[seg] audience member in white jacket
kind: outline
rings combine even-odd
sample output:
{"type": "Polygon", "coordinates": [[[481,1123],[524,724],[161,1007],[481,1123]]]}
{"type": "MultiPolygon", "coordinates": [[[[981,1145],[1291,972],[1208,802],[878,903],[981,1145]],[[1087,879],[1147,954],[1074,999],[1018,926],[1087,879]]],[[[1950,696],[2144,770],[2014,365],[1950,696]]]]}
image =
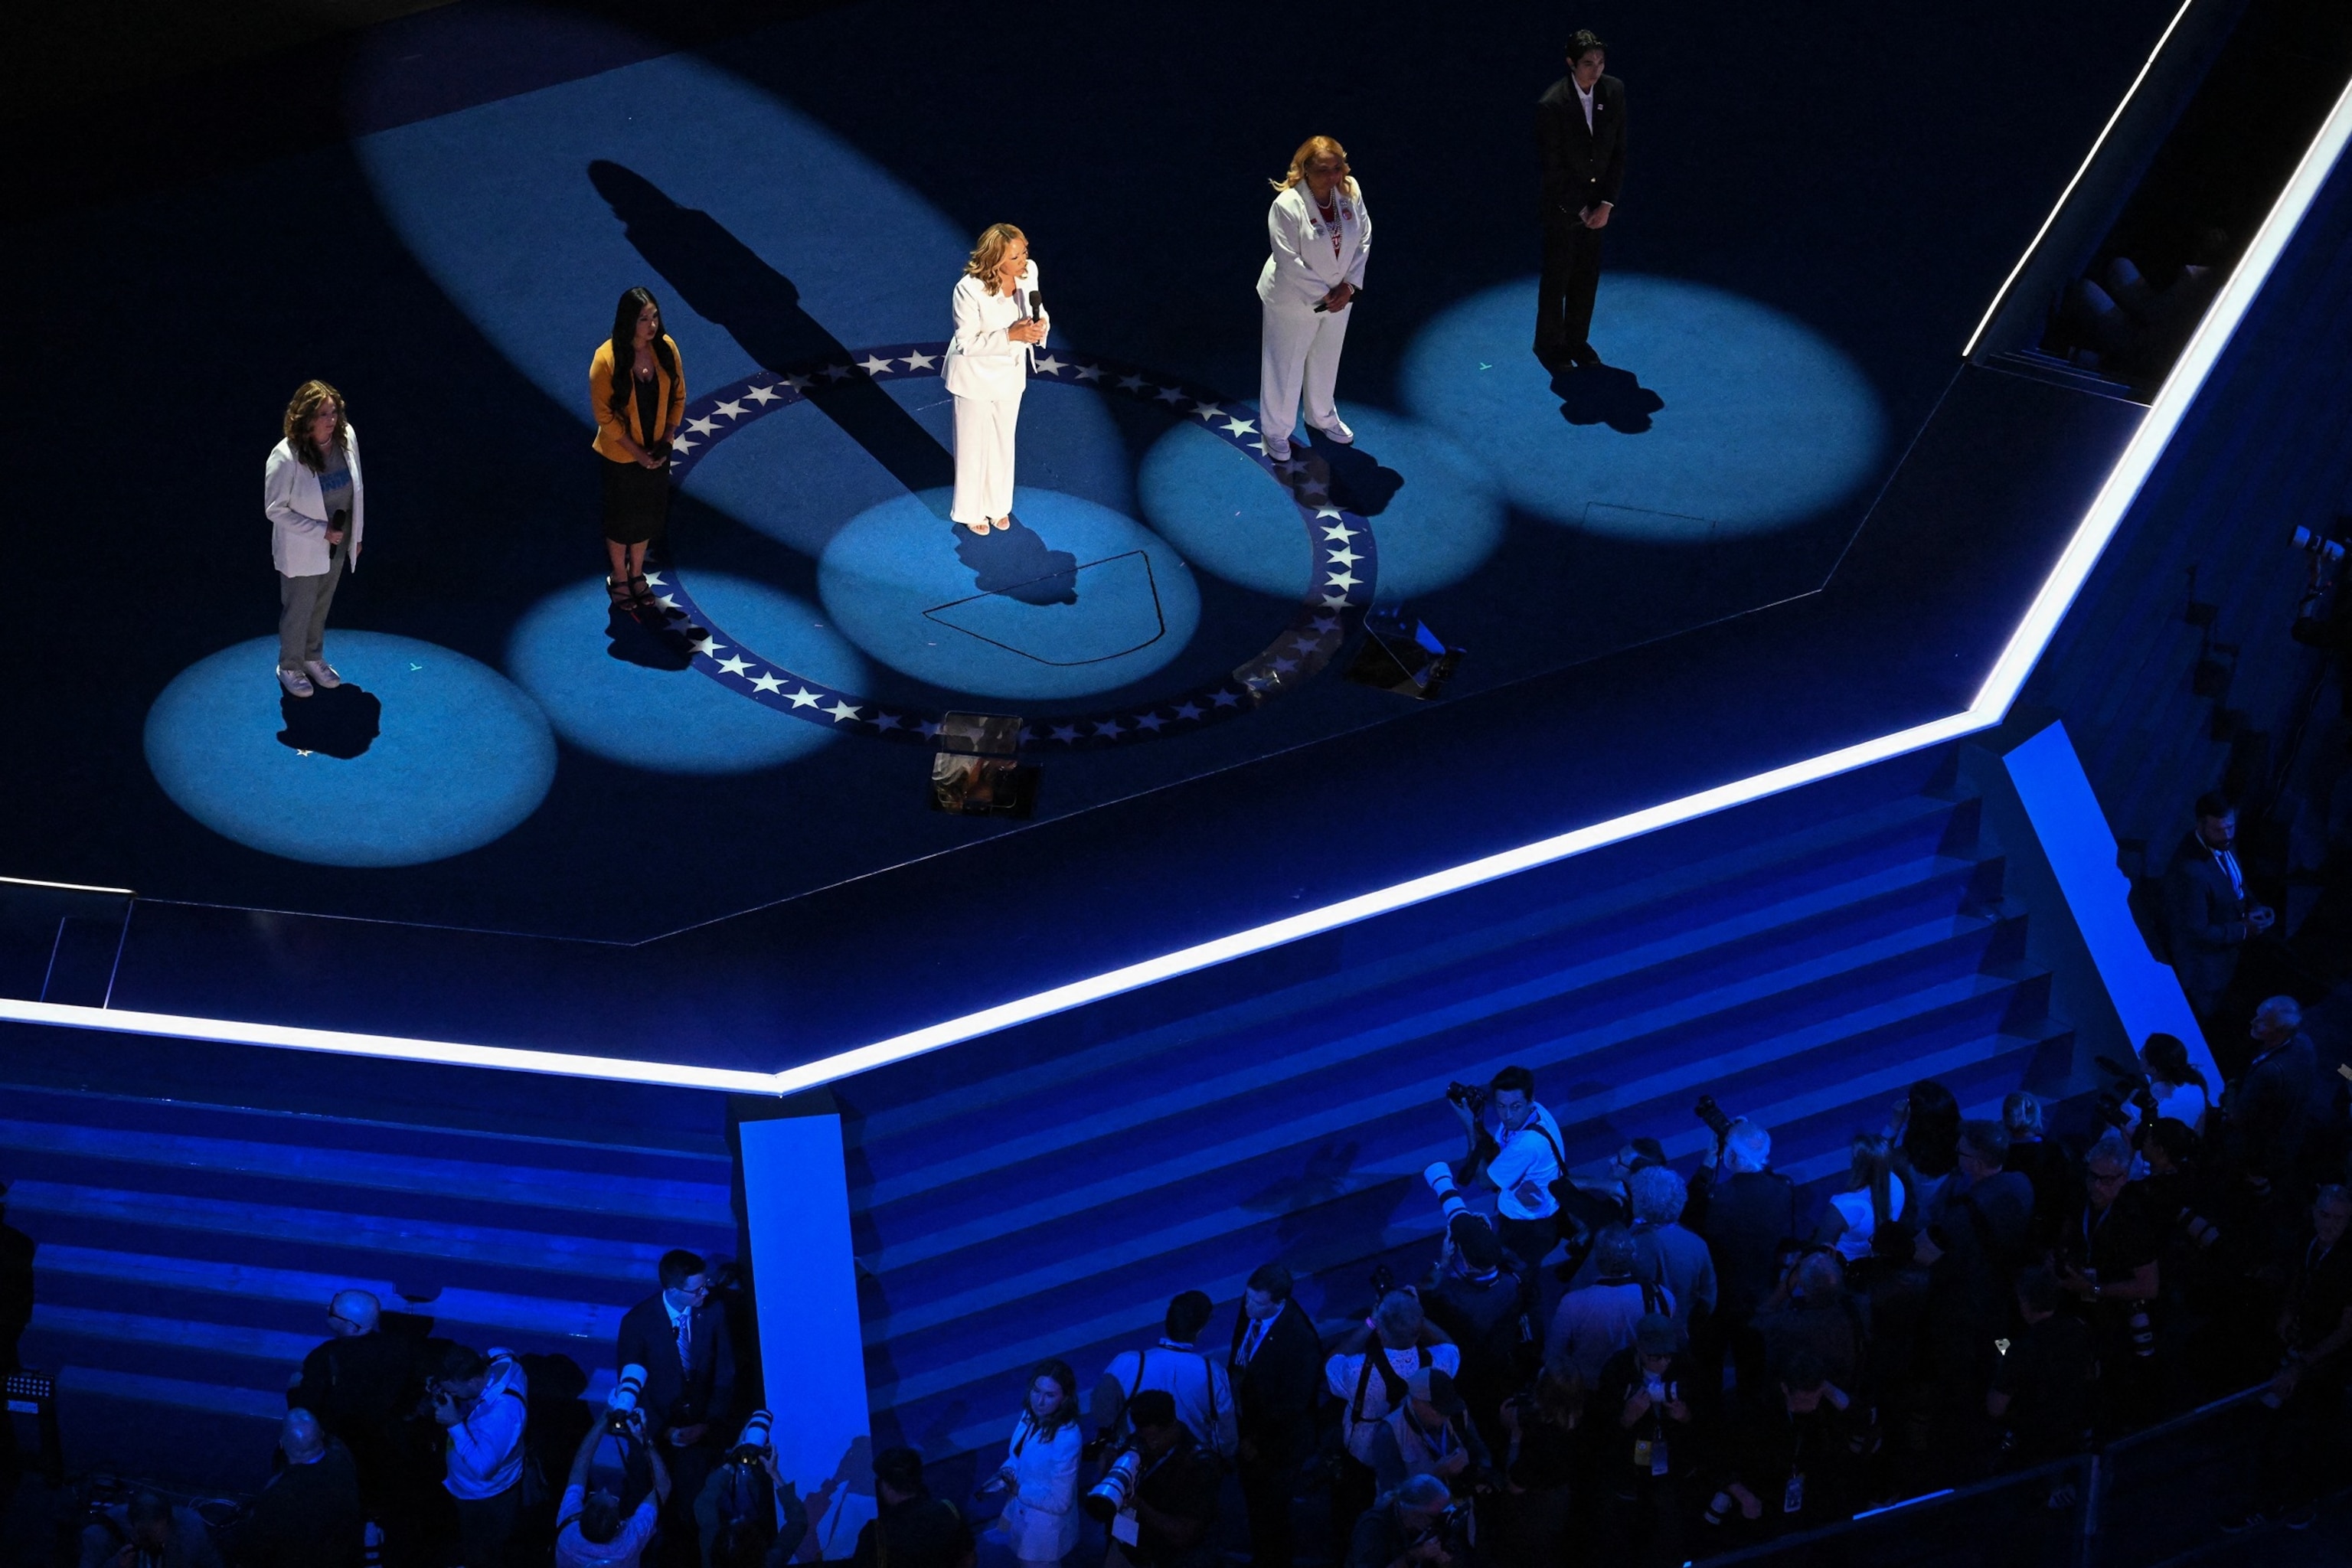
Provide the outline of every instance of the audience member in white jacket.
{"type": "Polygon", "coordinates": [[[1010,1491],[1002,1516],[982,1542],[987,1556],[1001,1562],[1007,1556],[1024,1564],[1058,1563],[1077,1547],[1082,1525],[1076,1498],[1082,1444],[1075,1372],[1061,1361],[1047,1361],[1035,1368],[1024,1409],[1013,1429],[1004,1462],[989,1488],[1010,1491]]]}
{"type": "Polygon", "coordinates": [[[357,440],[340,392],[316,379],[298,388],[283,418],[284,437],[270,452],[265,467],[265,512],[272,525],[272,556],[280,578],[278,680],[290,695],[308,699],[318,687],[339,687],[341,677],[323,658],[323,626],[346,563],[355,571],[363,533],[364,493],[357,440]]]}
{"type": "Polygon", "coordinates": [[[1349,174],[1344,149],[1332,138],[1316,135],[1298,148],[1268,213],[1270,253],[1256,287],[1264,310],[1259,422],[1268,457],[1286,461],[1303,390],[1306,424],[1332,441],[1346,446],[1354,438],[1335,408],[1336,376],[1354,296],[1361,289],[1372,231],[1360,186],[1349,174]]]}
{"type": "Polygon", "coordinates": [[[1051,323],[1038,300],[1037,269],[1029,258],[1028,240],[1017,226],[999,222],[982,232],[951,298],[955,331],[943,364],[943,380],[953,400],[954,483],[950,517],[977,534],[1010,529],[1013,489],[1015,426],[1034,347],[1045,343],[1051,323]]]}
{"type": "Polygon", "coordinates": [[[455,1500],[458,1524],[460,1568],[503,1568],[507,1544],[516,1527],[523,1462],[528,1387],[523,1367],[509,1350],[492,1346],[488,1360],[466,1346],[452,1344],[428,1383],[435,1418],[446,1431],[445,1488],[455,1500]]]}

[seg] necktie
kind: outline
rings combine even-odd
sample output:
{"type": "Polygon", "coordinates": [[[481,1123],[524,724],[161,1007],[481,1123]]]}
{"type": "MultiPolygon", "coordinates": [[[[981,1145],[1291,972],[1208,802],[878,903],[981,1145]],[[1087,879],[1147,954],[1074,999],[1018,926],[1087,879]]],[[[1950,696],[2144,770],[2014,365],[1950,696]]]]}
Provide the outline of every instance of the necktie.
{"type": "Polygon", "coordinates": [[[1245,1336],[1239,1358],[1241,1363],[1246,1366],[1254,1355],[1265,1331],[1265,1321],[1254,1320],[1245,1336]]]}
{"type": "Polygon", "coordinates": [[[678,1356],[682,1372],[690,1368],[691,1326],[691,1312],[679,1317],[677,1323],[677,1342],[678,1356]]]}

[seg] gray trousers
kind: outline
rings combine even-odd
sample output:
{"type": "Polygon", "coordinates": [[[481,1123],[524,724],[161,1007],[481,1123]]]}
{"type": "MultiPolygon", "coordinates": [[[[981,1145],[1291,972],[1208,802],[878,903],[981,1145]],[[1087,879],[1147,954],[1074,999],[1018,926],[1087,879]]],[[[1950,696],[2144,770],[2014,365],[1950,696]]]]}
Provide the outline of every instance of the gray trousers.
{"type": "Polygon", "coordinates": [[[324,623],[346,563],[346,545],[331,545],[331,568],[323,574],[300,576],[280,575],[279,669],[299,670],[307,661],[321,661],[324,623]]]}

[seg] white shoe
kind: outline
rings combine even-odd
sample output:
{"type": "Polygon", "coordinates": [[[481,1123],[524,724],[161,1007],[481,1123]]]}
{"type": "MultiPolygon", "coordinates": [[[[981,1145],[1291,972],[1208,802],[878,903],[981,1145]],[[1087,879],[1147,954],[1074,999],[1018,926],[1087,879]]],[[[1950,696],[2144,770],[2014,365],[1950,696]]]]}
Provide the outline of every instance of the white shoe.
{"type": "Polygon", "coordinates": [[[1317,434],[1342,446],[1351,445],[1353,441],[1353,432],[1343,421],[1336,419],[1329,426],[1315,426],[1317,434]]]}
{"type": "Polygon", "coordinates": [[[1268,435],[1265,442],[1265,452],[1270,460],[1276,463],[1282,463],[1290,460],[1292,454],[1291,446],[1286,437],[1268,435]]]}
{"type": "Polygon", "coordinates": [[[313,685],[302,670],[291,670],[280,668],[277,672],[278,681],[288,693],[298,698],[308,698],[313,695],[313,685]]]}
{"type": "Polygon", "coordinates": [[[321,689],[334,689],[342,684],[341,678],[331,666],[320,660],[307,660],[304,666],[313,686],[321,689]]]}

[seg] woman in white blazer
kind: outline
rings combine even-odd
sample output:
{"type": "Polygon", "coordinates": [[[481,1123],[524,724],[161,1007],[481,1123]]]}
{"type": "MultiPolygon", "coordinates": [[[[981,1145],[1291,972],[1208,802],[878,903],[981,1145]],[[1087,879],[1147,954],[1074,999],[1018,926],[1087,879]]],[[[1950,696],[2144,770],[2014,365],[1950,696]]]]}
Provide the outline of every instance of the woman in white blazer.
{"type": "Polygon", "coordinates": [[[1023,1564],[1056,1564],[1078,1546],[1081,1524],[1076,1495],[1082,1447],[1075,1372],[1064,1362],[1050,1359],[1034,1369],[1024,1411],[1014,1425],[1003,1465],[985,1489],[1009,1494],[1001,1517],[988,1533],[989,1555],[1001,1560],[1007,1554],[1023,1564]]]}
{"type": "Polygon", "coordinates": [[[358,443],[341,394],[323,381],[312,380],[298,388],[283,417],[284,438],[271,450],[265,468],[265,511],[272,525],[272,556],[279,576],[281,607],[278,679],[287,692],[299,699],[342,683],[339,675],[323,658],[323,626],[345,564],[356,571],[363,533],[363,487],[358,443]]]}
{"type": "Polygon", "coordinates": [[[954,487],[950,516],[976,534],[1010,529],[1014,479],[1014,438],[1020,404],[1035,346],[1044,344],[1051,324],[1039,299],[1037,275],[1024,234],[1014,225],[1000,222],[983,231],[950,298],[955,329],[946,354],[942,376],[953,400],[954,487]]]}
{"type": "Polygon", "coordinates": [[[1344,149],[1330,136],[1316,136],[1300,145],[1277,189],[1267,217],[1271,253],[1261,273],[1256,290],[1264,307],[1259,422],[1268,457],[1286,461],[1303,390],[1307,424],[1340,446],[1353,438],[1336,409],[1335,383],[1352,300],[1362,286],[1371,227],[1359,184],[1351,177],[1344,149]]]}

